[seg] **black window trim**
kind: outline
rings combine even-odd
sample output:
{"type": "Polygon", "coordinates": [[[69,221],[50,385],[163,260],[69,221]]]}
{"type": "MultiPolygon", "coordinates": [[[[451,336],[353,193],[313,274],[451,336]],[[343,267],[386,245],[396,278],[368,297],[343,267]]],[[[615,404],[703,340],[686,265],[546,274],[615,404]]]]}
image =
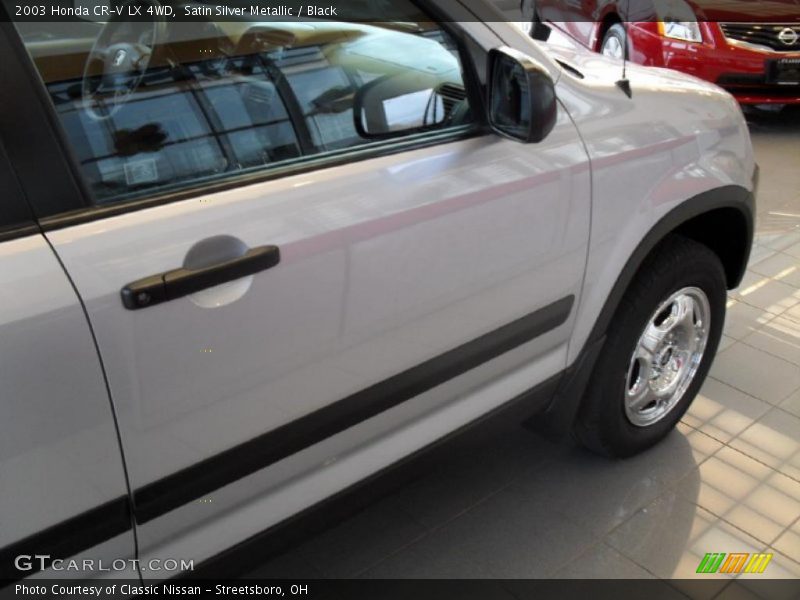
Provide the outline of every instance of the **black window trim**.
{"type": "Polygon", "coordinates": [[[40,227],[35,223],[32,222],[28,223],[23,223],[16,225],[7,226],[0,228],[0,243],[40,234],[41,232],[40,227]]]}
{"type": "Polygon", "coordinates": [[[253,168],[249,171],[233,172],[224,177],[215,176],[210,180],[199,179],[184,188],[155,194],[151,196],[112,202],[39,218],[43,231],[50,231],[136,211],[226,191],[264,183],[287,177],[395,154],[475,137],[479,134],[473,126],[465,126],[457,129],[450,129],[439,135],[423,134],[417,139],[406,139],[401,143],[394,141],[373,145],[365,145],[355,148],[290,159],[284,163],[277,163],[273,166],[253,168]]]}
{"type": "Polygon", "coordinates": [[[24,196],[15,172],[6,152],[2,139],[0,139],[0,189],[2,193],[0,200],[4,205],[0,208],[0,242],[33,235],[40,233],[40,229],[35,220],[32,212],[24,196]]]}
{"type": "Polygon", "coordinates": [[[6,85],[0,117],[0,138],[4,142],[7,155],[30,209],[36,218],[42,216],[36,212],[49,204],[60,209],[69,210],[86,206],[89,191],[82,188],[82,180],[76,179],[74,175],[77,164],[71,149],[58,134],[60,125],[56,121],[57,117],[39,77],[9,17],[4,4],[0,2],[0,54],[6,58],[0,62],[0,78],[6,85]]]}
{"type": "MultiPolygon", "coordinates": [[[[30,123],[16,123],[13,118],[0,120],[0,137],[4,137],[5,129],[16,128],[18,141],[21,128],[36,127],[39,144],[44,138],[61,152],[61,164],[46,165],[47,173],[37,173],[39,181],[33,188],[37,197],[28,199],[34,212],[45,206],[44,214],[37,215],[41,231],[51,231],[171,203],[314,171],[491,134],[485,118],[483,86],[465,40],[466,32],[447,20],[432,0],[410,0],[432,18],[436,25],[450,35],[457,47],[468,98],[473,111],[473,122],[468,125],[429,132],[293,159],[291,163],[236,173],[209,181],[200,180],[178,190],[161,192],[157,191],[151,196],[95,205],[74,152],[59,121],[45,86],[2,4],[0,10],[0,52],[9,49],[6,67],[0,67],[0,77],[8,77],[10,102],[6,112],[12,114],[23,104],[38,107],[41,118],[30,123]],[[57,200],[49,207],[41,202],[42,186],[57,200]]],[[[37,170],[30,158],[32,148],[27,148],[29,156],[9,156],[27,192],[37,170]]]]}

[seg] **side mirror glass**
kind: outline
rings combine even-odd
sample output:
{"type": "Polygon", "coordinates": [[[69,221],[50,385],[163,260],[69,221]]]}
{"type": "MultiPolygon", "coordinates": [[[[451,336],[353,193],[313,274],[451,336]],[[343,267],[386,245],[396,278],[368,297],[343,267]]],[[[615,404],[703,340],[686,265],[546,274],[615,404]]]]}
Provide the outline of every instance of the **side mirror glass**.
{"type": "Polygon", "coordinates": [[[420,72],[408,72],[384,76],[367,84],[358,91],[354,100],[354,115],[356,132],[363,138],[381,139],[440,127],[448,117],[449,107],[446,96],[442,93],[443,87],[448,85],[441,82],[440,78],[420,72]]]}
{"type": "Polygon", "coordinates": [[[489,57],[489,123],[493,130],[498,133],[525,143],[538,142],[544,139],[554,128],[557,116],[557,102],[554,84],[546,68],[533,59],[514,49],[504,47],[490,51],[489,57]]]}

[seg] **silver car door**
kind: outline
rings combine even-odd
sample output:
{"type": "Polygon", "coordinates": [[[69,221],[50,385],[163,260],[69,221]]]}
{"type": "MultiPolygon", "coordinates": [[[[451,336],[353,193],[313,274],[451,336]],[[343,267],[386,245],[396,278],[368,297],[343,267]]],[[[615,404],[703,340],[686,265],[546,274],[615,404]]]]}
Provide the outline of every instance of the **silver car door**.
{"type": "Polygon", "coordinates": [[[567,114],[561,111],[555,130],[539,145],[524,145],[490,134],[481,124],[480,91],[469,61],[485,60],[493,35],[481,25],[482,41],[468,54],[464,30],[411,17],[396,27],[344,23],[284,24],[237,34],[239,45],[222,53],[219,46],[231,42],[230,31],[183,28],[173,50],[185,76],[177,82],[165,64],[152,64],[144,85],[110,115],[91,114],[84,98],[67,99],[81,73],[53,75],[46,50],[28,42],[86,186],[91,206],[79,213],[42,219],[47,235],[83,297],[108,373],[134,494],[141,557],[207,558],[393,462],[564,369],[566,346],[583,275],[589,228],[589,168],[581,142],[567,114]],[[441,104],[425,114],[460,112],[460,120],[382,141],[361,139],[354,125],[353,96],[371,82],[397,74],[421,81],[434,76],[441,104]],[[237,275],[209,288],[221,271],[237,275]],[[209,41],[208,58],[196,58],[209,41]],[[485,395],[457,403],[481,389],[485,395]]]}
{"type": "Polygon", "coordinates": [[[0,189],[2,193],[0,225],[0,578],[6,582],[34,576],[100,578],[109,576],[138,577],[129,500],[112,409],[92,335],[78,297],[54,252],[31,218],[3,148],[0,143],[0,189]]]}

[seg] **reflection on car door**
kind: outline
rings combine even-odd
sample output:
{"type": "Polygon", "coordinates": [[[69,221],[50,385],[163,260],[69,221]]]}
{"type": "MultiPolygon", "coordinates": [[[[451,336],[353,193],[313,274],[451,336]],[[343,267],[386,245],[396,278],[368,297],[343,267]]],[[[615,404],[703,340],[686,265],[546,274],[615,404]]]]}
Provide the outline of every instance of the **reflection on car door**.
{"type": "Polygon", "coordinates": [[[601,8],[597,0],[532,0],[542,21],[557,23],[571,36],[585,46],[591,46],[594,29],[594,22],[601,8]]]}
{"type": "MultiPolygon", "coordinates": [[[[84,559],[110,567],[115,560],[124,560],[114,574],[130,577],[139,576],[127,560],[135,557],[132,523],[122,461],[111,408],[98,355],[80,301],[50,246],[35,226],[28,230],[7,231],[2,226],[16,203],[24,204],[0,143],[0,189],[4,192],[0,214],[0,289],[2,293],[0,316],[0,481],[0,580],[6,582],[33,575],[51,566],[53,560],[71,557],[81,565],[84,559]]],[[[69,571],[70,576],[101,577],[110,573],[90,569],[69,571]]]]}
{"type": "MultiPolygon", "coordinates": [[[[77,153],[96,199],[109,204],[121,188],[136,193],[198,177],[224,173],[235,162],[272,162],[271,152],[289,160],[311,148],[322,154],[319,164],[262,182],[241,181],[234,187],[50,231],[47,235],[82,295],[106,366],[134,495],[140,555],[203,559],[364,477],[358,470],[327,478],[325,466],[382,434],[388,434],[519,366],[532,363],[538,369],[530,387],[565,368],[567,340],[585,265],[589,223],[589,170],[584,150],[567,114],[561,113],[554,131],[542,144],[526,146],[466,127],[397,141],[383,152],[326,156],[325,151],[350,149],[352,119],[319,101],[329,116],[321,119],[272,68],[289,69],[286,54],[263,74],[242,78],[243,68],[208,83],[196,64],[197,82],[190,90],[153,86],[118,112],[140,147],[127,157],[119,156],[119,126],[111,138],[89,137],[109,150],[106,154],[77,153]],[[201,268],[240,257],[246,250],[269,244],[280,248],[280,264],[267,271],[173,300],[128,311],[119,292],[127,283],[182,267],[201,268]],[[134,105],[160,97],[165,104],[155,128],[168,136],[165,143],[141,130],[149,124],[134,105]],[[312,488],[286,501],[286,491],[299,480],[314,481],[312,488]],[[479,379],[466,377],[467,369],[489,360],[479,379]],[[490,361],[513,347],[516,352],[500,364],[490,361]],[[226,112],[229,101],[245,108],[226,112]],[[94,172],[86,165],[107,163],[94,172]]],[[[93,128],[75,104],[61,108],[62,120],[74,119],[76,132],[93,128]]],[[[398,460],[405,453],[387,446],[371,454],[370,468],[398,460]]],[[[353,96],[347,82],[338,82],[324,98],[340,106],[353,96]]],[[[408,56],[450,65],[453,55],[426,49],[408,56]]],[[[420,448],[439,433],[430,431],[406,442],[420,448]]],[[[390,35],[361,25],[360,35],[390,35]]],[[[307,52],[317,63],[334,55],[307,52]]]]}

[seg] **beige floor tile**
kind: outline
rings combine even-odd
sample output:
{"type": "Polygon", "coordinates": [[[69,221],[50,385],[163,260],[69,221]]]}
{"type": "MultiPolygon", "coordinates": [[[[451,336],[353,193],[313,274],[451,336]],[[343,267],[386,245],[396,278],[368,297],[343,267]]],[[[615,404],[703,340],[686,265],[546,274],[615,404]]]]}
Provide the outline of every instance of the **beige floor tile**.
{"type": "Polygon", "coordinates": [[[714,454],[723,447],[723,443],[713,437],[682,422],[676,426],[677,431],[682,435],[689,444],[696,464],[698,465],[714,454]]]}
{"type": "Polygon", "coordinates": [[[791,269],[796,269],[798,262],[797,258],[781,252],[778,252],[771,256],[764,259],[752,266],[749,272],[753,272],[762,276],[766,276],[772,278],[782,274],[791,269]]]}
{"type": "Polygon", "coordinates": [[[697,574],[697,569],[705,554],[713,552],[757,552],[765,546],[760,541],[724,521],[712,513],[670,492],[661,497],[637,513],[608,536],[606,542],[613,547],[659,577],[669,579],[689,579],[720,580],[720,586],[711,596],[719,592],[732,577],[727,574],[697,574]]]}
{"type": "Polygon", "coordinates": [[[729,448],[724,448],[699,466],[699,486],[687,478],[678,485],[677,491],[684,499],[695,503],[766,544],[771,543],[800,516],[800,483],[790,479],[749,457],[729,448]]]}
{"type": "Polygon", "coordinates": [[[772,235],[770,240],[765,243],[767,247],[785,252],[789,254],[800,256],[800,230],[797,230],[784,233],[772,235]],[[797,248],[797,255],[790,249],[797,248]]]}
{"type": "Polygon", "coordinates": [[[555,572],[552,578],[561,579],[653,579],[653,575],[630,559],[622,555],[618,551],[603,543],[599,543],[577,558],[555,572]]]}
{"type": "Polygon", "coordinates": [[[800,563],[800,521],[798,521],[789,530],[785,532],[773,543],[773,547],[790,558],[800,563]]]}
{"type": "Polygon", "coordinates": [[[752,397],[713,378],[708,378],[682,420],[689,425],[714,438],[723,442],[728,442],[735,436],[743,431],[770,409],[772,405],[752,397]]]}
{"type": "Polygon", "coordinates": [[[800,289],[800,258],[794,257],[795,263],[795,267],[790,267],[776,275],[775,279],[782,282],[790,285],[796,288],[800,289]]]}
{"type": "Polygon", "coordinates": [[[780,408],[800,418],[800,389],[790,396],[780,404],[780,408]]]}
{"type": "Polygon", "coordinates": [[[741,290],[747,290],[765,283],[771,279],[770,277],[751,269],[747,269],[743,278],[739,286],[734,290],[728,293],[733,297],[738,298],[741,290]]]}
{"type": "Polygon", "coordinates": [[[748,264],[748,269],[754,270],[757,265],[773,256],[778,252],[776,249],[761,245],[757,243],[754,243],[751,252],[748,264]]]}
{"type": "Polygon", "coordinates": [[[790,246],[786,247],[784,251],[785,253],[795,257],[800,258],[800,241],[790,246]]]}
{"type": "Polygon", "coordinates": [[[718,354],[725,351],[737,341],[733,338],[723,334],[720,341],[718,348],[718,354]]]}
{"type": "Polygon", "coordinates": [[[740,288],[737,293],[737,299],[750,305],[768,312],[778,315],[800,303],[800,291],[791,285],[765,277],[761,282],[754,284],[747,288],[740,288]]]}
{"type": "Polygon", "coordinates": [[[730,300],[728,304],[724,332],[725,335],[737,340],[743,338],[756,330],[774,318],[773,314],[736,300],[730,300]]]}
{"type": "Polygon", "coordinates": [[[604,459],[580,449],[550,461],[516,478],[512,486],[524,493],[529,505],[548,506],[550,513],[558,513],[598,536],[603,536],[691,474],[697,474],[697,466],[722,447],[721,443],[683,424],[679,424],[678,429],[653,448],[641,454],[622,461],[604,459]]]}
{"type": "Polygon", "coordinates": [[[711,370],[711,376],[750,395],[773,404],[778,404],[800,387],[800,369],[794,364],[743,343],[737,343],[716,358],[711,370]]]}
{"type": "MultiPolygon", "coordinates": [[[[731,442],[730,446],[788,476],[800,481],[800,418],[784,411],[779,408],[774,408],[731,442]]],[[[797,498],[800,499],[800,491],[797,498]]]]}
{"type": "Polygon", "coordinates": [[[742,340],[746,344],[793,363],[800,368],[800,323],[781,317],[776,317],[757,331],[752,333],[742,340]]]}
{"type": "Polygon", "coordinates": [[[796,305],[787,310],[781,315],[787,318],[791,319],[797,322],[800,322],[800,305],[796,305]]]}

